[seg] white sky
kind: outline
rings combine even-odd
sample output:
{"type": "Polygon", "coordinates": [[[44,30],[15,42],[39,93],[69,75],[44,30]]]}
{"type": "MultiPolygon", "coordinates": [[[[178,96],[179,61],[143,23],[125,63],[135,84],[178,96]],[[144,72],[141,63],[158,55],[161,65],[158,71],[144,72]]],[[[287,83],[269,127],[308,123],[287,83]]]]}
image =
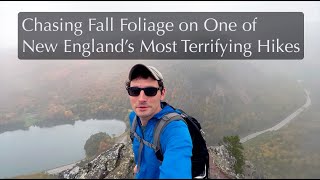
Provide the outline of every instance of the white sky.
{"type": "Polygon", "coordinates": [[[86,2],[44,2],[46,1],[38,2],[32,2],[0,2],[0,49],[13,48],[17,49],[18,27],[18,13],[21,12],[262,12],[260,11],[269,12],[304,12],[305,21],[310,22],[315,22],[319,23],[320,19],[320,2],[289,2],[291,1],[283,2],[241,2],[237,1],[233,2],[232,1],[226,2],[153,2],[86,2]]]}

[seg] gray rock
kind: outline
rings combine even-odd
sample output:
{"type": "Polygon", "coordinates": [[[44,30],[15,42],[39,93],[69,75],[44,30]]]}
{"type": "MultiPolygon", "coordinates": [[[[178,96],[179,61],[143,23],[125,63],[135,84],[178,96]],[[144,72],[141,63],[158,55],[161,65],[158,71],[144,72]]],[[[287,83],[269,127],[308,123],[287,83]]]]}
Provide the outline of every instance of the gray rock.
{"type": "MultiPolygon", "coordinates": [[[[118,143],[111,148],[102,153],[91,161],[83,164],[79,163],[71,169],[63,171],[59,173],[59,177],[63,179],[133,179],[134,158],[131,143],[118,143]]],[[[236,161],[236,159],[229,154],[228,151],[224,145],[219,146],[212,146],[208,147],[209,151],[210,159],[210,165],[209,178],[212,179],[248,179],[259,178],[256,173],[256,171],[252,163],[248,161],[245,162],[244,170],[244,174],[236,174],[233,168],[233,166],[236,161]]]]}
{"type": "Polygon", "coordinates": [[[133,179],[133,169],[134,165],[133,154],[131,146],[126,145],[121,143],[113,145],[114,146],[101,154],[91,161],[83,165],[78,164],[71,169],[63,171],[59,173],[59,177],[65,179],[120,179],[118,178],[125,179],[133,179]]]}
{"type": "Polygon", "coordinates": [[[231,156],[228,151],[224,145],[219,145],[221,146],[212,146],[208,147],[210,159],[210,168],[209,177],[211,179],[226,179],[224,178],[233,179],[261,179],[261,176],[258,176],[256,172],[257,172],[253,164],[249,161],[245,161],[245,164],[243,168],[243,174],[237,174],[233,168],[233,167],[236,162],[236,161],[235,157],[231,156]],[[211,168],[213,167],[217,167],[215,169],[211,168]]]}

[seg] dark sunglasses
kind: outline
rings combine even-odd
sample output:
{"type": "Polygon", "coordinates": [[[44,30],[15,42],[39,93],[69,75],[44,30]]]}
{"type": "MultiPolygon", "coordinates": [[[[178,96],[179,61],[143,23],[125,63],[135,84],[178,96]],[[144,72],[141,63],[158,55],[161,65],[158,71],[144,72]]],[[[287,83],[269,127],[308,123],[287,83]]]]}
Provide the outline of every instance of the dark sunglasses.
{"type": "Polygon", "coordinates": [[[142,90],[143,90],[146,96],[154,96],[156,95],[158,90],[162,90],[162,89],[160,86],[159,88],[153,87],[140,88],[138,87],[128,87],[127,90],[129,95],[132,96],[139,96],[141,91],[142,90]]]}

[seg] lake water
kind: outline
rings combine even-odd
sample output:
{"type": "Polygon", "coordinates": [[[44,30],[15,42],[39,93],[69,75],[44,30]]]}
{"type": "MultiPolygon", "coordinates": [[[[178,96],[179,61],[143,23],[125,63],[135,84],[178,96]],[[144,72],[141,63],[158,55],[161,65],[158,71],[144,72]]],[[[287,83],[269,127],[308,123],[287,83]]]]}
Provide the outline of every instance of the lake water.
{"type": "Polygon", "coordinates": [[[34,126],[31,127],[27,130],[8,131],[0,134],[0,178],[11,177],[19,175],[39,172],[57,167],[63,165],[72,163],[83,159],[85,156],[84,146],[86,141],[90,136],[99,132],[105,132],[110,135],[121,135],[125,130],[126,126],[123,121],[115,120],[87,120],[85,121],[76,121],[74,125],[61,125],[48,128],[41,128],[34,126]]]}

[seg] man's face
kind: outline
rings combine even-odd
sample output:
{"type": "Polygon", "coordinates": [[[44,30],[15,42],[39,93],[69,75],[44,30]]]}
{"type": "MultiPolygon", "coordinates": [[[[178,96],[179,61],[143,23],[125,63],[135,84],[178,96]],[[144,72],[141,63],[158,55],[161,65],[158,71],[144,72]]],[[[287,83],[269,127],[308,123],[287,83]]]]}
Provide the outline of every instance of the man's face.
{"type": "MultiPolygon", "coordinates": [[[[139,96],[129,96],[131,105],[136,114],[143,120],[147,120],[151,119],[154,115],[160,111],[161,111],[160,100],[163,100],[165,96],[165,91],[164,89],[162,95],[159,89],[156,95],[154,96],[146,96],[143,90],[141,90],[139,96]]],[[[144,79],[139,77],[131,81],[130,86],[131,87],[137,87],[141,88],[150,87],[154,87],[159,88],[158,82],[150,77],[148,79],[144,79]]]]}

